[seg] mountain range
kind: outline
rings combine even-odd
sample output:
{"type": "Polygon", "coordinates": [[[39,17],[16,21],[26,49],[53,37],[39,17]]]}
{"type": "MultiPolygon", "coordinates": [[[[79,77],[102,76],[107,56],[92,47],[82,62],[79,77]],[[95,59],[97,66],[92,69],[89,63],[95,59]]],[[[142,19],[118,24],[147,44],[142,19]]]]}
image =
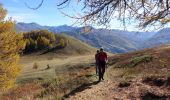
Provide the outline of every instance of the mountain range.
{"type": "Polygon", "coordinates": [[[114,53],[124,53],[128,52],[142,49],[147,48],[153,47],[170,43],[170,28],[164,28],[164,29],[152,32],[143,32],[131,31],[127,31],[115,29],[101,29],[103,28],[98,29],[90,26],[80,27],[74,27],[66,25],[58,26],[43,26],[36,23],[21,23],[21,22],[16,24],[16,30],[19,32],[26,32],[34,30],[48,30],[57,34],[65,33],[66,34],[74,37],[94,47],[98,48],[103,47],[106,51],[114,53]]]}

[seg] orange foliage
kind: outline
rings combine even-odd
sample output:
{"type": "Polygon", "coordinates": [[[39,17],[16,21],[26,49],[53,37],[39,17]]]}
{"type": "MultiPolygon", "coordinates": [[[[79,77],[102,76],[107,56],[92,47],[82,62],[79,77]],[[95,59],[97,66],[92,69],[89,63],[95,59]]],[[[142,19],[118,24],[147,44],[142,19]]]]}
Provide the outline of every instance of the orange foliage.
{"type": "Polygon", "coordinates": [[[10,21],[3,21],[4,16],[5,18],[6,12],[1,5],[0,7],[0,16],[1,14],[0,21],[0,89],[7,89],[14,85],[15,80],[20,71],[20,67],[18,63],[19,57],[19,52],[25,47],[25,43],[22,39],[22,36],[17,34],[15,28],[15,27],[13,22],[9,20],[10,21]]]}

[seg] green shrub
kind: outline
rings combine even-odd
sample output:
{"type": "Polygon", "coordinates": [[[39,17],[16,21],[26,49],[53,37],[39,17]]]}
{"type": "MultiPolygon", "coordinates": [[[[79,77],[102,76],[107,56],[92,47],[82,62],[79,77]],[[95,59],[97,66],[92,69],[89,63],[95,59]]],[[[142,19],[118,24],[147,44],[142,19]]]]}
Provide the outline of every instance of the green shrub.
{"type": "Polygon", "coordinates": [[[139,64],[139,63],[146,62],[150,62],[151,61],[153,57],[150,55],[142,55],[144,56],[140,56],[132,58],[130,62],[131,62],[131,66],[133,67],[139,64]]]}

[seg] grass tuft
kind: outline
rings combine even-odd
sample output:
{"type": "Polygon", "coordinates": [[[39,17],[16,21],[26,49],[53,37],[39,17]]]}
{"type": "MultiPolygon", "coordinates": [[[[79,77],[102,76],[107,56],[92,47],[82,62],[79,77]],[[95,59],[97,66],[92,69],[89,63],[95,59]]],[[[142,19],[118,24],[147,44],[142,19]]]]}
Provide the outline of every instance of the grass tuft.
{"type": "Polygon", "coordinates": [[[38,69],[39,65],[35,62],[33,65],[33,69],[38,69]]]}
{"type": "Polygon", "coordinates": [[[152,61],[153,57],[150,55],[145,55],[141,56],[135,57],[130,60],[132,68],[133,67],[134,67],[140,63],[144,62],[148,62],[152,61]]]}

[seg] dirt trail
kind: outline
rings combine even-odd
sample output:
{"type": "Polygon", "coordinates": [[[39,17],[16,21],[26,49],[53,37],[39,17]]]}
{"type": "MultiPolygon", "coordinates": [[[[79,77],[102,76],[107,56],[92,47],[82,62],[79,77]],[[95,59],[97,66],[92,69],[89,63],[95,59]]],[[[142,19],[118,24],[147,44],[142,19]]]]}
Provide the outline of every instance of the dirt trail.
{"type": "Polygon", "coordinates": [[[92,85],[88,88],[83,91],[77,93],[69,97],[68,100],[170,100],[170,78],[149,78],[141,79],[143,78],[140,78],[127,82],[129,84],[124,84],[123,82],[123,85],[119,83],[114,82],[109,80],[106,80],[95,85],[92,85]]]}
{"type": "Polygon", "coordinates": [[[109,80],[104,80],[106,81],[103,81],[95,85],[92,85],[88,87],[89,88],[84,90],[84,91],[77,93],[69,98],[67,99],[72,100],[96,100],[94,99],[99,100],[105,100],[103,99],[109,100],[114,98],[110,98],[110,91],[112,91],[112,90],[115,86],[115,84],[109,80]]]}

